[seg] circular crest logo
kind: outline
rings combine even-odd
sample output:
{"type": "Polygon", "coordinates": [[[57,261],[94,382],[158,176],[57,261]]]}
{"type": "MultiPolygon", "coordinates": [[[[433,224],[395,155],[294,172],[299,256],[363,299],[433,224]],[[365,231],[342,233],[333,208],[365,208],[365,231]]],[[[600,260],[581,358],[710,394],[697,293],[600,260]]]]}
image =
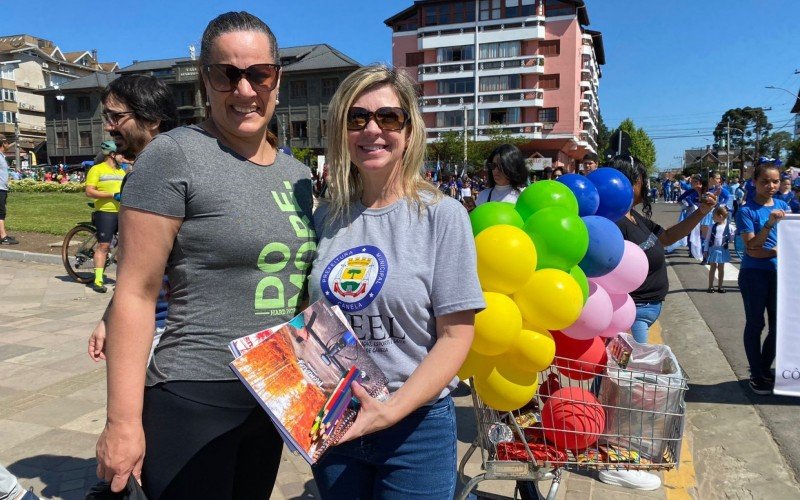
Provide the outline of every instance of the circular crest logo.
{"type": "Polygon", "coordinates": [[[377,247],[368,245],[349,249],[341,253],[328,264],[321,275],[320,286],[325,297],[333,304],[337,305],[344,311],[350,312],[362,310],[369,305],[380,292],[385,282],[388,270],[388,265],[385,255],[377,247]]]}

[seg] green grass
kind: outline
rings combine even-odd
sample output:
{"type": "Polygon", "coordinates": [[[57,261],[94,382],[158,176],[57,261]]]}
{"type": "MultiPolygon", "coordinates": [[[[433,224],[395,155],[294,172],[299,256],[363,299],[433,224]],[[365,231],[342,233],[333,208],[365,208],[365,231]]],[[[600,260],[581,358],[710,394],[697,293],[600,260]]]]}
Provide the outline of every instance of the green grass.
{"type": "Polygon", "coordinates": [[[6,227],[9,232],[36,232],[64,236],[77,222],[90,221],[92,209],[86,204],[91,200],[82,193],[26,193],[12,192],[8,194],[6,223],[6,227]]]}

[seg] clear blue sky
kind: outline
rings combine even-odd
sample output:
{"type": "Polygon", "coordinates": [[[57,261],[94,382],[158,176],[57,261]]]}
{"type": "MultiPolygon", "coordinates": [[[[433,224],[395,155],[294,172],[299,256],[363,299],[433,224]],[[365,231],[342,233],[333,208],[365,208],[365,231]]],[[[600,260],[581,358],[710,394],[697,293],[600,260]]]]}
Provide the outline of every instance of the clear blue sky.
{"type": "MultiPolygon", "coordinates": [[[[792,132],[792,96],[782,91],[764,89],[767,84],[786,88],[796,93],[800,85],[800,44],[797,40],[800,0],[638,0],[587,0],[591,28],[604,33],[606,60],[600,85],[601,112],[610,129],[629,116],[656,140],[659,167],[677,166],[682,149],[710,144],[714,126],[727,108],[749,106],[773,107],[767,114],[774,126],[792,132]]],[[[114,3],[84,0],[75,0],[33,5],[29,2],[3,2],[1,34],[27,33],[52,40],[64,51],[98,49],[101,61],[118,61],[122,67],[135,60],[188,56],[188,44],[197,44],[205,24],[218,13],[233,9],[245,9],[263,18],[274,30],[282,47],[326,42],[360,62],[390,61],[391,33],[382,21],[412,4],[412,0],[348,0],[228,1],[148,0],[114,3]]]]}

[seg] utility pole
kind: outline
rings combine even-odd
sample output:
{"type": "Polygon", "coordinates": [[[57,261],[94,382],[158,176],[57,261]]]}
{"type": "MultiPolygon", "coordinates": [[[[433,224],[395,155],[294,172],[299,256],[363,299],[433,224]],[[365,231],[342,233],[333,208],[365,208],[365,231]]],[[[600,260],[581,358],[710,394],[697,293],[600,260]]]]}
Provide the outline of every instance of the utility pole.
{"type": "Polygon", "coordinates": [[[19,123],[18,114],[15,113],[14,118],[14,126],[15,148],[15,167],[19,173],[21,164],[20,161],[20,138],[19,123]]]}
{"type": "Polygon", "coordinates": [[[463,109],[463,165],[462,167],[464,172],[466,171],[468,150],[467,137],[468,129],[467,131],[468,115],[468,106],[465,105],[463,109]]]}
{"type": "Polygon", "coordinates": [[[726,178],[729,182],[730,172],[730,162],[731,164],[730,157],[730,119],[727,120],[726,141],[726,178]]]}

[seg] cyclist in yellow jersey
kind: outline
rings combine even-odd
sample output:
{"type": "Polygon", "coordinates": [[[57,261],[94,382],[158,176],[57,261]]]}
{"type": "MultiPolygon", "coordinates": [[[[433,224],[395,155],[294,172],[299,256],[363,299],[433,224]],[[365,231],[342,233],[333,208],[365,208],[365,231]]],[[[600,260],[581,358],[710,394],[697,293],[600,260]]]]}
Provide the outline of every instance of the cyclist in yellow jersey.
{"type": "Polygon", "coordinates": [[[103,274],[111,242],[118,229],[119,195],[125,173],[115,160],[113,155],[116,151],[116,146],[114,142],[109,140],[102,143],[100,148],[105,160],[93,166],[88,172],[85,183],[85,191],[87,196],[94,199],[95,210],[93,217],[97,232],[98,244],[94,252],[95,279],[91,288],[98,293],[105,293],[107,290],[104,284],[104,278],[103,274]]]}

